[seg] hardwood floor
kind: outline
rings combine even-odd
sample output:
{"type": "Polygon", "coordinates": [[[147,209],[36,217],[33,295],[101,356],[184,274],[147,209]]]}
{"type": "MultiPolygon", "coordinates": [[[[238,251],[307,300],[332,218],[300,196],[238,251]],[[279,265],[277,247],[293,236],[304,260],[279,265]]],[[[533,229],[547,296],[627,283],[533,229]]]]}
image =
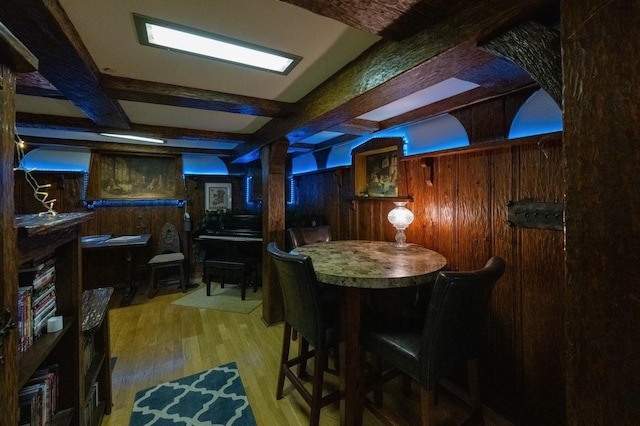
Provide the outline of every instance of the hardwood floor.
{"type": "MultiPolygon", "coordinates": [[[[289,383],[285,383],[285,397],[279,401],[275,398],[277,374],[283,328],[282,324],[267,327],[262,320],[261,307],[248,314],[238,314],[180,306],[170,303],[184,296],[179,290],[168,289],[156,297],[128,307],[113,307],[110,311],[111,355],[117,359],[112,375],[113,393],[112,413],[104,418],[102,426],[127,426],[135,395],[140,390],[233,361],[237,363],[247,395],[258,425],[308,425],[308,407],[289,383]]],[[[419,417],[419,393],[415,385],[410,398],[402,397],[399,384],[394,379],[385,390],[385,405],[404,416],[409,424],[416,424],[419,417]]],[[[438,424],[447,425],[455,424],[462,414],[446,398],[440,398],[438,409],[438,424]]],[[[321,425],[339,425],[339,407],[337,403],[322,409],[321,425]]],[[[489,410],[485,410],[486,426],[510,425],[489,410]]],[[[381,423],[365,410],[363,425],[376,425],[381,423]]],[[[327,390],[336,389],[338,385],[337,377],[327,374],[327,390]]],[[[117,292],[111,305],[119,305],[117,292]]]]}

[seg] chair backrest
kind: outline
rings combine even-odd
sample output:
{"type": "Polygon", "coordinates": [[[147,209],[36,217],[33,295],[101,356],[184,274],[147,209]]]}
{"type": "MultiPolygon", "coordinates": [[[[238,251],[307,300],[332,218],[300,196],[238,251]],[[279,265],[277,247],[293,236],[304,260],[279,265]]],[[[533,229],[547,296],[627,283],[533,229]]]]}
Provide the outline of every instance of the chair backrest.
{"type": "Polygon", "coordinates": [[[166,222],[163,226],[160,233],[158,244],[158,254],[173,253],[177,253],[181,252],[180,243],[180,236],[176,226],[170,222],[166,222]]]}
{"type": "Polygon", "coordinates": [[[311,227],[290,228],[287,230],[293,248],[299,247],[304,245],[321,242],[328,242],[332,239],[330,228],[327,224],[323,226],[311,227]]]}
{"type": "Polygon", "coordinates": [[[322,349],[326,343],[327,322],[320,303],[318,283],[310,256],[290,254],[278,249],[275,242],[269,242],[267,250],[275,265],[284,301],[284,320],[288,323],[315,347],[322,349]]]}
{"type": "Polygon", "coordinates": [[[448,375],[452,370],[466,360],[477,357],[483,346],[486,321],[490,297],[497,281],[504,273],[505,263],[502,258],[492,257],[481,270],[458,272],[440,272],[434,285],[427,311],[420,351],[420,380],[423,386],[433,390],[440,379],[448,375]]]}

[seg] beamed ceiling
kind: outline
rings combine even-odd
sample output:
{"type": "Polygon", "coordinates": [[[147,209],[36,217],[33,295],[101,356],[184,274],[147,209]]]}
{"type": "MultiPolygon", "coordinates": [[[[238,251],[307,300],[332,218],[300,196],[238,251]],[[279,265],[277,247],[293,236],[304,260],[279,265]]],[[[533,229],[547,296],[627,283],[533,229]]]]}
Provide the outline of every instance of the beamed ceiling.
{"type": "Polygon", "coordinates": [[[191,0],[85,2],[81,0],[3,0],[0,4],[0,21],[38,58],[38,71],[18,75],[17,118],[18,130],[29,143],[88,147],[103,150],[219,154],[229,163],[250,161],[264,144],[287,138],[291,155],[328,147],[382,130],[417,121],[515,91],[540,85],[560,104],[561,89],[559,36],[557,29],[559,1],[537,0],[506,2],[499,0],[404,0],[393,2],[362,0],[247,0],[202,2],[191,0]],[[150,16],[299,55],[304,58],[289,75],[283,76],[139,45],[133,26],[132,13],[150,16]],[[452,77],[479,85],[474,89],[375,121],[359,117],[452,77]],[[95,135],[107,131],[168,139],[163,147],[115,142],[95,135]],[[327,130],[338,135],[317,144],[304,141],[327,130]]]}

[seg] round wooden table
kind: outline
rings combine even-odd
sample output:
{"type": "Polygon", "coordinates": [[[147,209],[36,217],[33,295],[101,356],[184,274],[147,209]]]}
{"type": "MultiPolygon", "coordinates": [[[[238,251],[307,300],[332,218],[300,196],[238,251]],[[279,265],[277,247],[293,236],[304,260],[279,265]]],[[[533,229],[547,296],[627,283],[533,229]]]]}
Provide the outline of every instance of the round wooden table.
{"type": "Polygon", "coordinates": [[[447,260],[441,254],[412,243],[407,248],[396,248],[392,242],[356,240],[339,240],[302,246],[294,249],[292,253],[306,255],[311,257],[318,280],[325,283],[341,287],[341,321],[343,337],[340,348],[341,425],[361,425],[358,389],[360,371],[359,358],[360,351],[359,342],[362,290],[386,289],[421,285],[433,282],[439,271],[447,264],[447,260]]]}

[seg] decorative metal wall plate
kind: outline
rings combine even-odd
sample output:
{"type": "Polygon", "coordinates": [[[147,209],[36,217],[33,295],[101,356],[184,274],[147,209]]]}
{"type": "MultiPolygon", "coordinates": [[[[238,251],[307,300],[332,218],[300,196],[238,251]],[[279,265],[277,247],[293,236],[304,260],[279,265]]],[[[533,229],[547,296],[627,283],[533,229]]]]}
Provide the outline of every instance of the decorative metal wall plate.
{"type": "Polygon", "coordinates": [[[529,228],[535,228],[557,230],[564,230],[564,204],[560,203],[547,203],[525,202],[517,202],[511,201],[507,204],[508,208],[508,222],[510,226],[529,228]]]}

